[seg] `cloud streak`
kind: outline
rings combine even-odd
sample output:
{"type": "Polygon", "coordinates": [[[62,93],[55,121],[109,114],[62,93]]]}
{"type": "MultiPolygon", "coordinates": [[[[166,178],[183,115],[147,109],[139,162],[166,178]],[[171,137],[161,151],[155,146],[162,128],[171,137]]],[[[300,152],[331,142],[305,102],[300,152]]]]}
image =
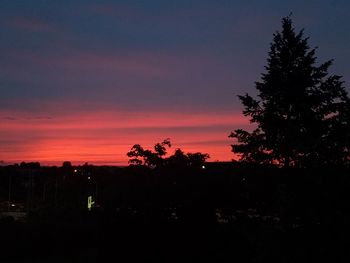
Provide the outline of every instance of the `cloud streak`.
{"type": "Polygon", "coordinates": [[[134,112],[130,114],[119,112],[80,112],[70,116],[64,115],[51,118],[39,118],[26,116],[9,120],[4,120],[0,130],[1,142],[0,159],[8,162],[33,161],[39,161],[45,164],[55,164],[59,165],[65,160],[69,160],[75,163],[82,163],[86,161],[98,164],[104,163],[109,164],[127,164],[126,152],[130,149],[133,144],[139,143],[147,147],[151,147],[156,143],[168,137],[172,139],[174,146],[181,148],[186,151],[200,151],[209,153],[213,160],[230,160],[232,156],[229,149],[230,141],[227,136],[231,128],[247,124],[247,120],[238,115],[224,114],[219,117],[215,114],[188,114],[168,112],[156,113],[134,112]]]}
{"type": "Polygon", "coordinates": [[[14,16],[12,17],[8,17],[5,21],[6,24],[11,27],[17,29],[34,33],[46,32],[50,32],[55,31],[55,28],[49,23],[41,19],[35,17],[23,16],[14,16]]]}

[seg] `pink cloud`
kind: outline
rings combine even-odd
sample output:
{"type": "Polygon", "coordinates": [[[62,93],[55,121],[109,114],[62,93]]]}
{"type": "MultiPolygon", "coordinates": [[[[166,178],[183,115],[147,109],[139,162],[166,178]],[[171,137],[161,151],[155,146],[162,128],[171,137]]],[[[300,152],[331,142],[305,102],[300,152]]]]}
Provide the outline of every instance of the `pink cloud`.
{"type": "Polygon", "coordinates": [[[36,64],[36,67],[40,66],[46,68],[48,67],[68,72],[87,73],[93,74],[112,75],[118,73],[141,76],[158,77],[162,77],[167,76],[173,73],[173,68],[179,64],[179,58],[175,55],[165,55],[153,53],[125,53],[121,54],[113,53],[109,54],[103,53],[84,52],[77,50],[72,50],[62,54],[60,53],[37,54],[26,52],[17,52],[10,55],[13,62],[13,70],[16,70],[18,63],[24,63],[28,65],[36,64]]]}
{"type": "Polygon", "coordinates": [[[99,127],[106,129],[122,129],[138,127],[139,128],[173,128],[205,126],[219,126],[235,124],[236,125],[246,125],[248,120],[239,113],[226,112],[212,113],[190,113],[166,111],[165,112],[137,111],[119,110],[121,111],[99,110],[92,111],[56,113],[56,116],[33,115],[33,113],[6,111],[0,112],[0,118],[2,118],[2,128],[11,127],[15,128],[50,129],[92,129],[99,127]]]}
{"type": "Polygon", "coordinates": [[[51,25],[45,21],[39,19],[34,17],[13,17],[8,20],[7,23],[11,26],[22,30],[34,32],[45,32],[50,31],[53,29],[51,25]]]}
{"type": "MultiPolygon", "coordinates": [[[[17,52],[9,54],[8,59],[12,62],[7,64],[8,71],[18,75],[18,64],[24,65],[27,69],[35,65],[35,69],[53,69],[73,75],[78,74],[90,74],[94,76],[113,76],[120,74],[131,76],[153,77],[162,78],[178,76],[182,74],[188,74],[189,70],[195,74],[206,68],[212,67],[213,64],[218,68],[224,66],[217,57],[202,53],[194,54],[169,53],[153,51],[134,52],[130,50],[122,52],[118,51],[108,53],[76,50],[71,49],[64,52],[41,53],[43,54],[27,52],[17,52]]],[[[25,71],[21,79],[26,78],[30,79],[34,77],[31,71],[25,71]]],[[[49,71],[48,74],[54,74],[53,76],[57,78],[57,71],[49,71]]]]}

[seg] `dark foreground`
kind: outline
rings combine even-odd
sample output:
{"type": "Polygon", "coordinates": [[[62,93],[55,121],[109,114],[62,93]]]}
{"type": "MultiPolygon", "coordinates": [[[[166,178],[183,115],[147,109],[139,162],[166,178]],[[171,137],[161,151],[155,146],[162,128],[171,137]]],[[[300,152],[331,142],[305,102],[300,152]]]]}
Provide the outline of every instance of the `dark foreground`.
{"type": "Polygon", "coordinates": [[[0,168],[0,195],[4,201],[9,193],[7,186],[12,183],[11,197],[24,205],[28,214],[23,223],[3,216],[0,220],[0,263],[22,262],[166,262],[350,262],[350,202],[350,179],[348,170],[284,170],[269,168],[218,166],[214,164],[205,169],[180,171],[175,169],[161,171],[130,168],[88,167],[76,176],[75,171],[61,168],[43,168],[31,169],[19,167],[0,168]],[[98,203],[89,212],[86,206],[87,196],[93,196],[98,203]]]}
{"type": "Polygon", "coordinates": [[[0,224],[1,240],[1,262],[135,262],[204,262],[268,262],[348,262],[349,256],[349,220],[344,218],[342,222],[330,222],[326,224],[317,222],[306,224],[296,224],[286,225],[273,218],[267,218],[265,222],[256,217],[243,215],[242,218],[230,223],[178,223],[156,224],[136,222],[130,223],[122,222],[90,214],[83,221],[72,223],[26,223],[4,222],[0,224]]]}

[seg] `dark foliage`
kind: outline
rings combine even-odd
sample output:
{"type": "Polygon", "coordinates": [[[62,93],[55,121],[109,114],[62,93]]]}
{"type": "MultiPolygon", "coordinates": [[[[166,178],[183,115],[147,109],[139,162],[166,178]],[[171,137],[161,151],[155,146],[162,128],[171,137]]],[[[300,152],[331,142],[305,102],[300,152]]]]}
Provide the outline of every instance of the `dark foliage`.
{"type": "Polygon", "coordinates": [[[262,74],[261,81],[255,83],[258,94],[258,100],[247,94],[239,97],[244,107],[243,114],[249,118],[256,128],[251,132],[239,129],[231,133],[230,137],[237,139],[238,144],[232,145],[232,151],[241,155],[241,161],[276,164],[286,167],[301,167],[338,166],[349,165],[350,149],[350,101],[340,76],[329,74],[328,70],[333,61],[328,61],[317,67],[316,62],[315,49],[311,49],[308,44],[308,38],[304,37],[303,30],[296,34],[290,16],[282,19],[282,31],[274,33],[274,38],[270,48],[266,69],[266,73],[262,74]]]}
{"type": "Polygon", "coordinates": [[[146,150],[140,145],[136,143],[126,155],[130,158],[129,163],[135,165],[145,165],[151,168],[156,168],[173,166],[182,167],[199,167],[204,164],[207,159],[210,158],[208,154],[199,152],[195,153],[189,153],[185,154],[181,149],[176,149],[174,154],[166,158],[165,156],[167,153],[167,148],[171,148],[171,143],[169,138],[160,143],[157,143],[154,147],[154,151],[146,150]]]}

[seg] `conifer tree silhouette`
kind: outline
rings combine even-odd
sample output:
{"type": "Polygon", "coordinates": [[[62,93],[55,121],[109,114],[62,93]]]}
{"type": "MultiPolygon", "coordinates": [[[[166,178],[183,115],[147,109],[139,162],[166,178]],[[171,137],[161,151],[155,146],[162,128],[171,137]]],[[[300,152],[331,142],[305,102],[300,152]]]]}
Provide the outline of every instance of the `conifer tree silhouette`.
{"type": "Polygon", "coordinates": [[[244,106],[243,115],[250,117],[251,123],[255,124],[255,129],[251,132],[241,129],[237,129],[228,136],[237,139],[237,143],[232,145],[232,151],[240,156],[242,161],[258,163],[272,163],[285,167],[307,167],[323,165],[348,165],[350,153],[350,101],[340,76],[328,74],[328,70],[332,63],[332,59],[318,66],[316,64],[316,49],[311,49],[303,31],[296,33],[290,16],[282,19],[282,30],[275,33],[268,55],[266,71],[255,85],[258,92],[257,100],[250,95],[238,96],[244,106]]]}

